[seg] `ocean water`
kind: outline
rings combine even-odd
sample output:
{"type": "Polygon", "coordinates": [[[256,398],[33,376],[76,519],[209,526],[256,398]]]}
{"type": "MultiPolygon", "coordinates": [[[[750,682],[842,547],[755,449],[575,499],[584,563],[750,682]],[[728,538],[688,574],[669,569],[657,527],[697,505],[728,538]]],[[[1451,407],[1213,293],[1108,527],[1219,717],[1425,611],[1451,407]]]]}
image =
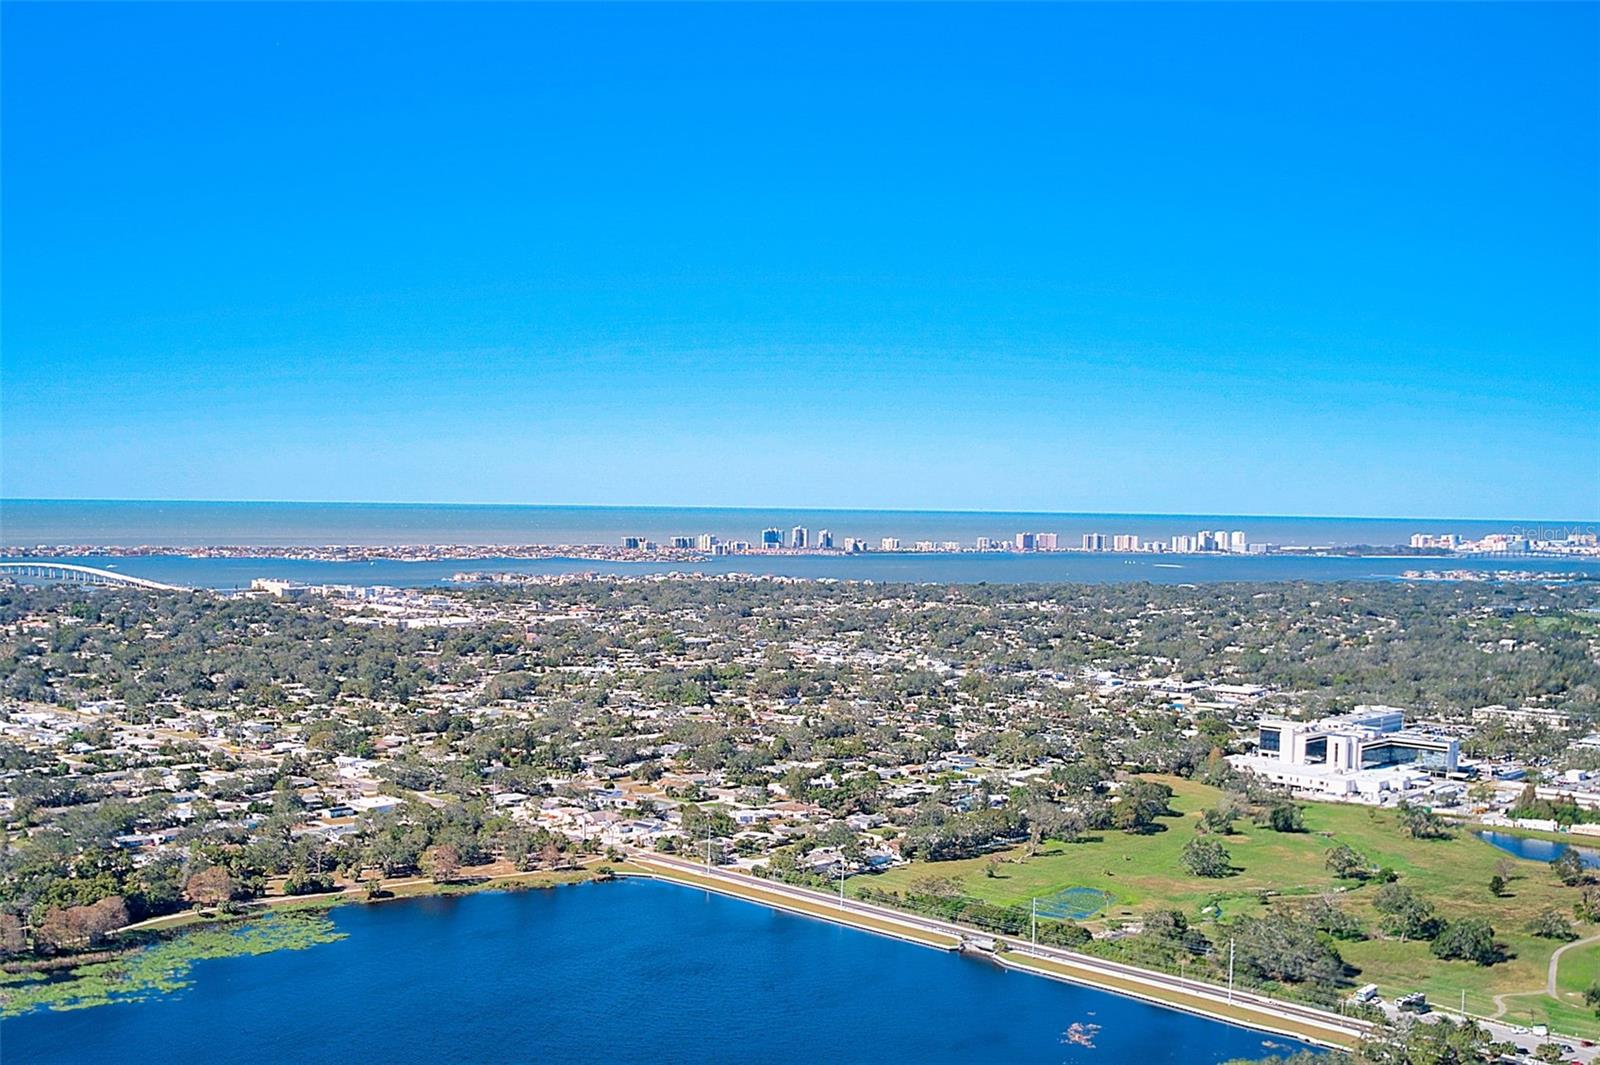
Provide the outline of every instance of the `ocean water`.
{"type": "Polygon", "coordinates": [[[633,562],[574,559],[491,559],[467,561],[330,561],[269,558],[194,558],[178,555],[134,556],[68,556],[44,561],[71,562],[181,586],[228,591],[248,587],[253,578],[269,577],[318,584],[408,587],[445,586],[457,572],[508,572],[548,575],[587,573],[627,577],[666,573],[741,574],[885,582],[1014,584],[1034,582],[1196,584],[1237,581],[1398,580],[1406,571],[1449,568],[1490,574],[1507,569],[1558,574],[1582,573],[1589,580],[1600,580],[1600,561],[1532,559],[1514,561],[1352,557],[1119,555],[1113,554],[927,554],[878,552],[853,556],[742,556],[711,558],[701,562],[633,562]]]}
{"type": "Polygon", "coordinates": [[[373,1062],[408,1065],[586,1062],[718,1065],[915,1062],[924,1065],[1103,1062],[1208,1063],[1299,1048],[1296,1044],[1197,1017],[681,887],[631,881],[545,891],[485,894],[340,908],[333,919],[349,938],[303,951],[199,962],[190,988],[143,1002],[56,1013],[34,1013],[4,1022],[4,1060],[33,1065],[164,1065],[176,1061],[223,1065],[373,1062]],[[1066,1043],[1062,1034],[1074,1023],[1100,1025],[1093,1048],[1066,1043]]]}
{"type": "Polygon", "coordinates": [[[876,544],[883,537],[894,536],[909,544],[918,540],[958,540],[969,545],[979,536],[1008,540],[1018,531],[1057,532],[1063,546],[1077,545],[1085,532],[1137,534],[1148,540],[1205,530],[1243,530],[1250,541],[1289,545],[1389,545],[1407,543],[1413,532],[1457,533],[1472,538],[1495,532],[1529,532],[1595,528],[1595,522],[1536,520],[1499,522],[1416,519],[1305,518],[1215,515],[1134,515],[842,510],[388,504],[49,501],[0,499],[0,545],[15,547],[64,544],[109,546],[481,544],[617,544],[624,534],[656,539],[709,532],[725,540],[758,541],[763,528],[830,530],[837,540],[855,536],[876,544]]]}

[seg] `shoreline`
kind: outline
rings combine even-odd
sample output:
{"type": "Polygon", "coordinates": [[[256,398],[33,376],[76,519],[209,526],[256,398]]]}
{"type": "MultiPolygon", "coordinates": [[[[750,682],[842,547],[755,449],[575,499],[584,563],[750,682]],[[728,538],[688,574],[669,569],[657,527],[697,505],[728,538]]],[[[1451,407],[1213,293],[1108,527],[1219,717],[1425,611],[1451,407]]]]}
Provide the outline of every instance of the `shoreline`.
{"type": "Polygon", "coordinates": [[[943,932],[941,922],[871,907],[872,913],[861,912],[865,905],[852,898],[844,909],[832,905],[817,891],[751,878],[748,884],[736,873],[697,873],[690,868],[633,855],[617,874],[707,890],[726,897],[954,953],[971,953],[1012,970],[1089,988],[1239,1027],[1339,1050],[1354,1048],[1368,1026],[1364,1022],[1293,1003],[1280,1003],[1252,993],[1236,993],[1229,1002],[1214,1000],[1226,990],[1195,981],[1186,981],[1161,973],[1053,948],[1035,948],[1012,938],[954,926],[943,932]],[[953,945],[917,938],[936,935],[958,941],[953,945]],[[993,950],[994,944],[1005,944],[1005,950],[993,950]]]}
{"type": "MultiPolygon", "coordinates": [[[[1335,1049],[1349,1049],[1358,1039],[1354,1021],[1329,1014],[1326,1028],[1276,1016],[1248,1001],[1212,1002],[1205,996],[1209,986],[1196,983],[1192,991],[1161,986],[1173,982],[1163,974],[1147,973],[1149,983],[1105,972],[1095,958],[1077,964],[1066,958],[1031,954],[1024,944],[997,953],[991,945],[1001,939],[972,929],[945,930],[925,927],[933,922],[892,911],[861,913],[856,899],[844,911],[829,905],[831,901],[790,885],[757,880],[745,883],[726,871],[707,875],[646,858],[631,857],[613,866],[613,876],[600,876],[596,867],[499,875],[461,882],[434,883],[423,878],[407,878],[398,886],[408,889],[369,899],[357,888],[306,896],[273,896],[257,901],[241,914],[225,914],[190,910],[129,925],[115,934],[147,935],[151,941],[75,959],[55,959],[57,970],[133,959],[147,949],[180,942],[185,935],[247,927],[257,920],[299,913],[323,913],[347,905],[364,905],[482,893],[545,890],[615,879],[635,879],[712,892],[720,896],[951,954],[966,954],[1017,972],[1069,983],[1233,1026],[1335,1049]]],[[[62,1007],[41,1005],[9,1016],[118,1004],[114,1001],[62,1007]]],[[[4,970],[11,975],[38,970],[12,962],[4,970]]],[[[1291,1010],[1310,1012],[1306,1007],[1287,1005],[1291,1010]]]]}

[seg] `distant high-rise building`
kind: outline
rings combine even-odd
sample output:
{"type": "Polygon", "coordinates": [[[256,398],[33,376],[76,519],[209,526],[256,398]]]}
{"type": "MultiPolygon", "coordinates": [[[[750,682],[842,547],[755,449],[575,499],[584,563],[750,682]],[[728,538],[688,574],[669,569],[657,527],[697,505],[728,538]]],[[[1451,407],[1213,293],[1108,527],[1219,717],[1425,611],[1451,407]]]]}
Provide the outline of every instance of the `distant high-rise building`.
{"type": "Polygon", "coordinates": [[[892,552],[899,551],[901,547],[899,539],[894,537],[883,537],[880,541],[880,550],[892,552]]]}
{"type": "Polygon", "coordinates": [[[994,545],[990,537],[977,537],[975,545],[977,551],[988,551],[993,549],[994,545]]]}
{"type": "Polygon", "coordinates": [[[719,543],[718,537],[713,534],[707,533],[702,533],[697,537],[696,544],[697,549],[701,551],[712,551],[719,543]]]}
{"type": "Polygon", "coordinates": [[[669,539],[671,547],[676,548],[687,549],[692,547],[694,542],[692,537],[686,536],[674,536],[669,539]]]}
{"type": "Polygon", "coordinates": [[[808,540],[810,535],[805,527],[797,526],[791,530],[791,536],[790,547],[798,549],[803,549],[809,546],[808,540]]]}
{"type": "Polygon", "coordinates": [[[1081,545],[1083,550],[1088,551],[1101,551],[1105,550],[1105,535],[1101,533],[1084,533],[1081,538],[1081,545]]]}
{"type": "Polygon", "coordinates": [[[1029,532],[1018,532],[1015,536],[1015,545],[1018,550],[1027,551],[1031,551],[1036,549],[1036,534],[1029,532]]]}
{"type": "Polygon", "coordinates": [[[1176,553],[1191,553],[1197,550],[1196,537],[1179,534],[1171,537],[1171,550],[1176,553]]]}
{"type": "Polygon", "coordinates": [[[635,550],[639,549],[641,544],[641,538],[637,536],[623,536],[620,541],[622,548],[635,550]]]}
{"type": "Polygon", "coordinates": [[[1117,552],[1137,552],[1140,548],[1140,536],[1133,534],[1118,534],[1113,537],[1113,549],[1117,552]]]}
{"type": "Polygon", "coordinates": [[[864,539],[854,538],[849,538],[844,541],[844,550],[848,553],[852,554],[866,552],[868,544],[864,539]]]}
{"type": "Polygon", "coordinates": [[[1229,549],[1233,552],[1243,553],[1246,550],[1247,544],[1245,531],[1237,530],[1231,533],[1229,539],[1229,549]]]}
{"type": "Polygon", "coordinates": [[[1052,551],[1057,550],[1058,540],[1057,534],[1053,532],[1041,532],[1036,534],[1035,541],[1036,548],[1041,551],[1052,551]]]}
{"type": "Polygon", "coordinates": [[[831,531],[827,529],[822,529],[817,535],[816,545],[819,549],[826,550],[831,550],[834,546],[834,540],[831,531]]]}
{"type": "Polygon", "coordinates": [[[768,528],[762,531],[760,542],[763,549],[773,549],[781,547],[783,542],[783,535],[780,528],[768,528]]]}

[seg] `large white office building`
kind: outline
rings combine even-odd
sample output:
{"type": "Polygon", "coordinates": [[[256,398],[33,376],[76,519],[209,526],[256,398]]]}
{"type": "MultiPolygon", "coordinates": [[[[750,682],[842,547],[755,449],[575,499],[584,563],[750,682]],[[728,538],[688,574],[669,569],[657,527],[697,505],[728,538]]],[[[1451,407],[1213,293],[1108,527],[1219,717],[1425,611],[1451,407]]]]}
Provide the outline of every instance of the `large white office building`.
{"type": "Polygon", "coordinates": [[[1403,710],[1382,706],[1360,706],[1352,713],[1307,722],[1281,718],[1262,718],[1258,725],[1258,747],[1253,753],[1230,756],[1230,762],[1298,792],[1312,793],[1325,797],[1382,803],[1431,786],[1458,769],[1459,741],[1453,737],[1405,729],[1403,710]]]}

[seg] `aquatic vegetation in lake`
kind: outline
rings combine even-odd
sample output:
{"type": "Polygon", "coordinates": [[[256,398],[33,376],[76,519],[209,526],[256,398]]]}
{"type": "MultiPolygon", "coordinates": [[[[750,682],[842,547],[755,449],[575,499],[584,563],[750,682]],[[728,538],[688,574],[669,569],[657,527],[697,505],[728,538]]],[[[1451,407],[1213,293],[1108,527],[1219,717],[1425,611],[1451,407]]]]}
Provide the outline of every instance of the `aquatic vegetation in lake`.
{"type": "Polygon", "coordinates": [[[234,926],[198,929],[108,961],[90,963],[59,973],[0,973],[0,1016],[15,1016],[37,1009],[68,1010],[121,1002],[132,1002],[187,987],[194,962],[207,959],[264,954],[279,950],[304,949],[344,938],[324,912],[296,912],[273,915],[234,926]]]}

